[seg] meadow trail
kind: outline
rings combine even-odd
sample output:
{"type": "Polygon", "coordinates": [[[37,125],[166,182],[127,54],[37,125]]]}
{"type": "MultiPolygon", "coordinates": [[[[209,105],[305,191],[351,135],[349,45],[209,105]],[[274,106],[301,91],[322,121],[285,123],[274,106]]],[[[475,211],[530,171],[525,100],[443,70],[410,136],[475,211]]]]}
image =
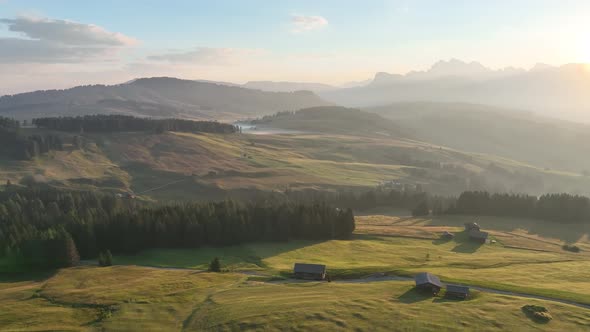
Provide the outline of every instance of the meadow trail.
{"type": "MultiPolygon", "coordinates": [[[[511,296],[535,299],[556,302],[586,309],[590,309],[590,305],[573,301],[570,301],[552,297],[548,297],[531,294],[507,291],[491,288],[482,287],[465,284],[457,283],[457,285],[467,286],[474,290],[501,295],[511,296]]],[[[365,283],[389,281],[414,281],[414,278],[402,276],[390,275],[383,273],[375,273],[363,278],[347,279],[334,280],[330,282],[341,283],[365,283]]],[[[203,273],[207,270],[201,270],[188,268],[148,266],[150,268],[165,270],[190,270],[196,273],[203,273]]],[[[269,283],[280,284],[293,283],[314,282],[316,281],[307,281],[295,279],[285,279],[281,280],[269,281],[269,283]]],[[[232,272],[250,276],[267,276],[264,274],[253,271],[234,271],[232,272]]]]}

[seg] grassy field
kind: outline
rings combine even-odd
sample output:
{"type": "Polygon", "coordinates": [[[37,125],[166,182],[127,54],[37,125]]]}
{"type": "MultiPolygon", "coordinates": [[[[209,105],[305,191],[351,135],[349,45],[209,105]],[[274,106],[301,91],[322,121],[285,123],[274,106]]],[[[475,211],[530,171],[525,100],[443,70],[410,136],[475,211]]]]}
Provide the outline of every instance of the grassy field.
{"type": "Polygon", "coordinates": [[[423,184],[425,188],[437,192],[456,193],[466,188],[461,180],[479,174],[501,190],[526,190],[521,186],[530,182],[532,176],[536,178],[533,190],[571,191],[586,192],[590,179],[576,174],[545,169],[517,161],[490,155],[467,153],[427,143],[392,137],[351,136],[343,134],[296,134],[263,135],[241,134],[231,135],[168,133],[159,135],[148,133],[118,133],[114,134],[87,134],[85,150],[74,150],[68,144],[65,151],[53,152],[31,161],[0,160],[0,180],[5,179],[17,184],[25,175],[38,174],[42,181],[62,187],[140,192],[186,177],[185,181],[144,194],[156,199],[173,199],[209,197],[224,198],[224,193],[241,190],[278,190],[304,188],[332,189],[337,188],[370,188],[390,179],[423,184]],[[427,167],[420,166],[420,162],[434,163],[427,167]],[[439,169],[440,162],[450,167],[439,169]],[[488,169],[492,163],[497,171],[488,169]],[[515,182],[520,184],[518,188],[513,188],[515,182]],[[498,168],[505,171],[497,173],[498,168]]]}
{"type": "Polygon", "coordinates": [[[205,269],[210,260],[216,256],[221,257],[226,269],[233,271],[254,270],[267,275],[288,275],[295,261],[326,264],[333,278],[356,278],[378,273],[410,275],[426,270],[438,274],[443,280],[511,291],[518,291],[576,301],[590,304],[590,281],[587,277],[587,272],[590,268],[590,244],[587,240],[586,230],[569,227],[571,234],[562,234],[570,238],[574,232],[578,232],[578,241],[565,241],[559,238],[538,235],[534,230],[542,228],[549,232],[555,225],[548,222],[536,221],[534,229],[526,230],[528,220],[522,221],[522,227],[505,227],[518,221],[513,219],[491,218],[480,218],[480,224],[490,232],[497,243],[482,245],[470,242],[458,226],[471,217],[448,217],[440,219],[421,219],[405,217],[366,216],[357,218],[357,231],[354,239],[349,241],[338,240],[319,242],[300,241],[285,243],[262,243],[220,248],[206,248],[190,250],[149,250],[134,256],[118,256],[114,261],[119,264],[134,264],[151,266],[205,269]],[[567,242],[574,242],[584,250],[580,253],[565,252],[560,246],[567,242]],[[437,236],[444,230],[458,232],[453,241],[440,241],[437,236]]]}
{"type": "Polygon", "coordinates": [[[45,282],[26,281],[0,284],[0,300],[3,308],[0,312],[0,331],[93,330],[128,331],[201,331],[206,330],[229,331],[248,329],[273,331],[323,329],[331,331],[346,330],[423,331],[490,331],[499,330],[522,331],[581,331],[590,324],[590,311],[562,304],[486,293],[476,293],[472,299],[464,302],[424,296],[415,292],[411,282],[392,281],[361,284],[345,283],[318,283],[278,284],[253,281],[245,275],[228,273],[216,274],[193,272],[186,270],[161,270],[143,267],[116,266],[109,268],[86,267],[62,270],[45,282]],[[544,305],[555,318],[548,324],[534,323],[519,309],[526,304],[544,305]]]}
{"type": "Polygon", "coordinates": [[[589,244],[586,230],[568,226],[569,232],[558,232],[552,237],[546,236],[555,226],[547,222],[497,218],[480,218],[479,223],[498,242],[480,245],[466,241],[459,225],[472,217],[417,218],[382,215],[357,216],[357,229],[354,239],[322,242],[294,241],[287,243],[259,243],[230,247],[187,250],[149,250],[134,256],[115,256],[115,267],[102,268],[89,266],[60,270],[51,275],[0,277],[0,331],[60,330],[143,330],[231,331],[243,329],[272,331],[322,329],[331,330],[444,331],[462,330],[471,331],[509,330],[514,331],[582,331],[590,325],[590,310],[554,302],[475,291],[472,299],[464,302],[423,296],[414,292],[410,281],[346,282],[348,278],[361,278],[376,273],[410,275],[422,271],[431,271],[448,281],[590,303],[590,280],[586,277],[590,266],[589,244]],[[285,282],[294,262],[324,263],[335,282],[285,282]],[[546,324],[535,323],[519,309],[526,304],[542,305],[550,309],[553,320],[546,324]],[[219,274],[201,272],[212,258],[220,257],[227,272],[219,274]],[[575,233],[579,235],[575,241],[584,250],[577,254],[564,251],[559,247],[575,233]],[[437,238],[443,229],[457,232],[456,240],[445,242],[437,238]],[[504,245],[505,239],[511,239],[510,245],[504,245]]]}

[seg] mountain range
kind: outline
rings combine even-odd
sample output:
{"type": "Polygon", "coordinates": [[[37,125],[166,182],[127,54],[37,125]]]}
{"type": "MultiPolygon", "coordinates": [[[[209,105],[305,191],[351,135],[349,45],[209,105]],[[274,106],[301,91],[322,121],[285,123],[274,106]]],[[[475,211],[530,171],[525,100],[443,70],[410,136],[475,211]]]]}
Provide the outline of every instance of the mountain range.
{"type": "Polygon", "coordinates": [[[251,81],[244,84],[198,80],[183,80],[165,77],[136,79],[123,84],[108,86],[100,85],[82,86],[64,90],[47,90],[0,97],[0,115],[24,119],[49,115],[69,115],[103,113],[121,113],[139,116],[195,118],[227,121],[316,106],[338,105],[348,107],[375,107],[402,102],[434,102],[480,104],[504,108],[528,110],[540,115],[574,121],[590,122],[590,66],[583,64],[569,64],[557,67],[539,63],[529,70],[511,67],[495,70],[478,63],[453,59],[437,62],[426,71],[411,71],[404,75],[378,72],[372,80],[353,82],[339,86],[318,83],[296,82],[251,81]]]}
{"type": "Polygon", "coordinates": [[[377,73],[371,83],[360,87],[316,92],[323,98],[333,103],[350,107],[374,107],[399,102],[427,101],[432,102],[454,102],[480,104],[506,108],[530,110],[540,115],[576,121],[590,122],[590,67],[585,64],[569,64],[557,67],[539,64],[528,70],[513,68],[506,68],[498,70],[492,70],[476,62],[467,63],[457,60],[436,62],[428,71],[411,72],[404,75],[381,73],[377,73]]]}

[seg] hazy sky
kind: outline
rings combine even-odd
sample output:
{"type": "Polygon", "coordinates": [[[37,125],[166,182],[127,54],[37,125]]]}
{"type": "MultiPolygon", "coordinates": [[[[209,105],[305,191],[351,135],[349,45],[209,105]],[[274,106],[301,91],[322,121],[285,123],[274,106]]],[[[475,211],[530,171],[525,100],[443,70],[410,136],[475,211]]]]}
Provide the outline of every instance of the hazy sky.
{"type": "Polygon", "coordinates": [[[143,76],[174,76],[184,78],[244,82],[250,80],[314,81],[335,84],[370,78],[378,71],[398,73],[426,69],[437,60],[455,58],[467,61],[478,61],[492,68],[514,66],[527,68],[539,62],[557,65],[572,62],[590,62],[590,0],[437,1],[304,0],[296,1],[270,0],[247,1],[211,0],[196,1],[116,0],[0,0],[0,95],[44,88],[59,88],[92,83],[116,83],[143,76]]]}

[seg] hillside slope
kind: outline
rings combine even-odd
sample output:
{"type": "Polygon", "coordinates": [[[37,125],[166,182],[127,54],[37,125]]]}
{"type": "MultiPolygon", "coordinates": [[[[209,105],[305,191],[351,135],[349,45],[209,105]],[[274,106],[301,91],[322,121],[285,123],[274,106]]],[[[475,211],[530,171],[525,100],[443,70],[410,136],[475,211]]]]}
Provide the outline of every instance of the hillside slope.
{"type": "Polygon", "coordinates": [[[565,172],[548,170],[517,161],[486,154],[467,153],[427,143],[381,135],[360,135],[329,133],[311,133],[268,135],[236,134],[210,134],[123,132],[119,133],[83,134],[84,147],[76,148],[71,144],[74,134],[66,133],[64,151],[53,151],[29,161],[10,160],[0,156],[0,181],[27,184],[34,181],[60,187],[121,192],[131,192],[158,200],[223,199],[229,195],[253,194],[260,191],[310,188],[324,190],[364,190],[385,183],[420,184],[424,189],[434,193],[457,194],[467,189],[480,190],[526,192],[536,194],[551,192],[589,193],[590,177],[565,172]]]}
{"type": "Polygon", "coordinates": [[[40,91],[0,97],[0,116],[11,117],[18,119],[29,119],[42,116],[58,116],[106,113],[119,113],[137,116],[166,117],[225,120],[235,120],[239,118],[252,117],[287,110],[294,110],[308,107],[330,105],[310,91],[286,92],[269,92],[200,81],[193,81],[162,77],[140,79],[124,84],[109,86],[100,85],[76,87],[71,89],[40,91]]]}
{"type": "Polygon", "coordinates": [[[419,140],[430,142],[466,151],[491,154],[522,161],[543,167],[561,169],[581,173],[590,173],[590,138],[590,126],[536,116],[530,112],[497,108],[482,105],[455,103],[410,102],[393,104],[364,110],[378,114],[413,132],[419,140]]]}
{"type": "Polygon", "coordinates": [[[316,107],[304,109],[294,112],[287,112],[279,113],[253,121],[252,123],[262,128],[266,127],[286,129],[307,132],[339,134],[368,136],[399,137],[410,138],[411,134],[395,123],[376,114],[362,111],[358,109],[349,108],[334,106],[328,107],[316,107]]]}

